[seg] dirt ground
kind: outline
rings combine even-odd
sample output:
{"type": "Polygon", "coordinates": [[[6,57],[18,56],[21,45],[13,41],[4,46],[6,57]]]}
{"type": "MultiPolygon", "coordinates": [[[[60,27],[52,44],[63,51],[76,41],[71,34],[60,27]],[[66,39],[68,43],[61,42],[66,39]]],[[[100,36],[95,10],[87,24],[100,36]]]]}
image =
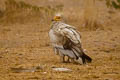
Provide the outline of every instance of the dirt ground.
{"type": "Polygon", "coordinates": [[[48,33],[48,29],[38,29],[40,24],[28,24],[24,25],[16,24],[15,25],[5,26],[1,26],[1,30],[0,45],[1,46],[0,51],[0,80],[82,80],[119,80],[120,78],[120,31],[119,29],[110,31],[110,30],[87,31],[85,31],[81,32],[82,37],[83,47],[87,50],[86,53],[93,58],[93,62],[88,64],[82,65],[80,65],[72,63],[61,63],[59,59],[59,56],[56,56],[53,51],[51,46],[49,44],[48,33]],[[54,71],[53,72],[52,67],[59,67],[68,68],[72,70],[71,72],[60,72],[54,71]],[[35,67],[43,67],[33,71],[19,71],[22,68],[28,69],[32,69],[35,67]],[[13,68],[18,69],[18,71],[13,71],[15,69],[13,68]]]}
{"type": "MultiPolygon", "coordinates": [[[[86,54],[87,54],[92,57],[93,61],[90,63],[83,65],[76,64],[72,63],[64,63],[60,62],[59,57],[60,56],[55,55],[51,46],[50,46],[48,34],[50,27],[49,25],[40,25],[42,24],[38,22],[34,23],[36,22],[32,23],[18,24],[20,23],[6,25],[0,24],[0,80],[120,80],[120,25],[115,25],[109,26],[109,30],[108,28],[98,30],[100,29],[94,31],[84,30],[81,31],[82,41],[83,48],[86,49],[86,54]],[[73,71],[66,72],[54,71],[52,68],[54,67],[63,68],[67,68],[72,70],[73,71]]],[[[72,20],[72,24],[76,26],[76,28],[80,30],[79,26],[77,26],[78,22],[72,20]]],[[[69,25],[70,24],[69,22],[71,21],[68,21],[69,25]]],[[[111,24],[113,23],[108,23],[111,24]]],[[[108,26],[103,26],[106,27],[108,26]]]]}

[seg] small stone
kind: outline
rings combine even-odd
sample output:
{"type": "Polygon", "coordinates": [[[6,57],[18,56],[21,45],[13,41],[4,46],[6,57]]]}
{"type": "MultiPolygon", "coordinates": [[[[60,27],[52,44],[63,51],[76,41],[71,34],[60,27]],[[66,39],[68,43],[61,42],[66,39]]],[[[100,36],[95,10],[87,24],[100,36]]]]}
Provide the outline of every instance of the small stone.
{"type": "Polygon", "coordinates": [[[53,68],[53,70],[58,71],[73,71],[71,69],[65,68],[53,68]]]}
{"type": "Polygon", "coordinates": [[[48,72],[43,72],[43,74],[46,74],[48,72]]]}

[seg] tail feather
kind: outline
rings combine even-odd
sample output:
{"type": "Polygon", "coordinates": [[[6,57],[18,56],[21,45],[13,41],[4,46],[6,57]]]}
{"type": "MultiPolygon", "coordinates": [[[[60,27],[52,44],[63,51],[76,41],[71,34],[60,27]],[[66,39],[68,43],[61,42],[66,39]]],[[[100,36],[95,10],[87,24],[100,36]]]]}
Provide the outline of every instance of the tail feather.
{"type": "Polygon", "coordinates": [[[92,58],[90,58],[87,54],[86,56],[85,52],[81,49],[72,48],[72,50],[75,56],[76,56],[76,60],[80,59],[79,58],[79,56],[82,60],[82,61],[84,65],[87,61],[88,63],[92,62],[92,58]]]}
{"type": "Polygon", "coordinates": [[[92,58],[85,54],[85,53],[81,47],[81,53],[82,53],[81,57],[84,65],[85,64],[87,60],[88,63],[92,62],[92,58]]]}
{"type": "Polygon", "coordinates": [[[88,63],[92,62],[92,57],[91,59],[88,55],[84,54],[80,57],[82,57],[83,63],[86,63],[87,60],[88,63]]]}

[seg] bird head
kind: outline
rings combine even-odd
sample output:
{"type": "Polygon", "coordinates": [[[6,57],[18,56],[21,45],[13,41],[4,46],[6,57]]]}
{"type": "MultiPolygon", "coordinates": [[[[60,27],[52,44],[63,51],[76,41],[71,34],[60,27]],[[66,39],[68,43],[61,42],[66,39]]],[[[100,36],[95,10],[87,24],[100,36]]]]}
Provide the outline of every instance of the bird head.
{"type": "Polygon", "coordinates": [[[61,21],[61,17],[62,19],[61,14],[57,14],[53,17],[52,21],[61,21]]]}

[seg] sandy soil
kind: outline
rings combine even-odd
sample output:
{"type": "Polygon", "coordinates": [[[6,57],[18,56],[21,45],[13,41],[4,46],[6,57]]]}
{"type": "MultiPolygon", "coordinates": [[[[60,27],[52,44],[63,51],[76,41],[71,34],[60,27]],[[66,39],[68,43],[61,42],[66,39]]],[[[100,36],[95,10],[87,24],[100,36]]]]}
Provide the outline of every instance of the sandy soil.
{"type": "Polygon", "coordinates": [[[40,24],[13,24],[15,25],[11,25],[7,26],[1,25],[0,30],[0,35],[1,33],[0,40],[0,80],[82,80],[119,80],[120,78],[120,31],[119,29],[107,30],[87,31],[82,31],[81,33],[82,37],[83,47],[87,50],[86,53],[93,58],[93,62],[88,64],[82,65],[71,63],[61,63],[59,59],[59,56],[56,56],[53,51],[51,46],[49,45],[48,30],[50,30],[45,27],[41,27],[40,24]],[[72,70],[71,72],[62,72],[54,71],[53,72],[52,67],[61,67],[68,68],[72,70]]]}

